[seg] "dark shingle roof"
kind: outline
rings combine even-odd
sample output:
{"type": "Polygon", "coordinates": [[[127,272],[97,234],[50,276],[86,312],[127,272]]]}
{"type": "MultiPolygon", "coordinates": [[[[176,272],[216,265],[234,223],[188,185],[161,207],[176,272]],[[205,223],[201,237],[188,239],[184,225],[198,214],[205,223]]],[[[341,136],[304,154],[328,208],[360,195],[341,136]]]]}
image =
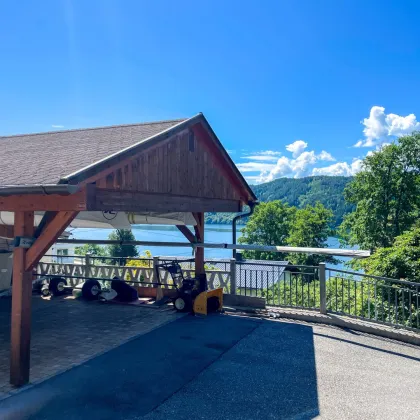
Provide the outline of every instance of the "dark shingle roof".
{"type": "Polygon", "coordinates": [[[0,137],[0,185],[18,185],[57,184],[62,177],[67,176],[126,148],[158,134],[184,121],[183,119],[156,122],[64,131],[0,137]]]}

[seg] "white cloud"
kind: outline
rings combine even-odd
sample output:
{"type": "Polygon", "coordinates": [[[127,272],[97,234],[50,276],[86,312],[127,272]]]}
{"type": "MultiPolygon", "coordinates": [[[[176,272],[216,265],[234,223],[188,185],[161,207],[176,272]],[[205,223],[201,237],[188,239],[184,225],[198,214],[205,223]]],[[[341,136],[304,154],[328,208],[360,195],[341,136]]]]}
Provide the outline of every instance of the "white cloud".
{"type": "Polygon", "coordinates": [[[361,159],[353,159],[352,163],[350,164],[346,162],[338,162],[329,166],[320,168],[313,168],[312,175],[317,175],[340,176],[352,176],[359,172],[362,168],[362,164],[363,160],[361,159]]]}
{"type": "Polygon", "coordinates": [[[252,152],[248,152],[251,154],[246,154],[240,158],[244,159],[247,159],[257,161],[262,161],[275,162],[282,153],[278,151],[268,150],[262,150],[260,151],[252,152]]]}
{"type": "MultiPolygon", "coordinates": [[[[241,150],[243,162],[237,164],[240,171],[246,173],[246,179],[253,183],[268,182],[281,177],[293,177],[297,178],[312,175],[330,175],[353,176],[363,169],[363,161],[362,156],[344,161],[337,161],[326,149],[317,154],[314,150],[308,150],[308,143],[302,140],[297,140],[284,147],[292,155],[283,156],[281,152],[269,150],[256,152],[247,150],[241,150]],[[329,165],[321,162],[336,162],[329,165]]],[[[375,106],[370,109],[369,117],[362,120],[364,137],[353,146],[358,147],[370,147],[379,150],[392,142],[398,137],[409,134],[416,130],[420,130],[420,123],[414,114],[403,116],[395,114],[385,114],[385,107],[375,106]]],[[[374,150],[368,152],[366,156],[370,156],[374,150]]]]}
{"type": "Polygon", "coordinates": [[[354,146],[355,147],[363,147],[364,143],[364,142],[363,140],[359,140],[354,146]]]}
{"type": "Polygon", "coordinates": [[[247,162],[243,163],[236,163],[236,165],[241,172],[260,172],[269,171],[275,167],[275,164],[266,163],[262,162],[247,162]]]}
{"type": "Polygon", "coordinates": [[[365,140],[359,140],[355,145],[355,147],[373,147],[393,138],[409,134],[416,130],[420,130],[420,122],[418,122],[414,114],[410,114],[404,117],[396,114],[385,114],[385,108],[380,106],[373,106],[370,111],[370,115],[361,122],[364,126],[363,132],[365,136],[365,140]]]}
{"type": "Polygon", "coordinates": [[[244,177],[247,182],[251,184],[255,184],[259,182],[259,180],[260,176],[248,176],[244,177]]]}
{"type": "Polygon", "coordinates": [[[242,156],[242,159],[246,159],[258,161],[269,161],[273,162],[277,161],[278,157],[273,155],[250,155],[246,156],[242,156]]]}
{"type": "Polygon", "coordinates": [[[286,150],[292,152],[294,158],[296,158],[303,153],[303,151],[307,148],[308,144],[302,140],[296,140],[296,141],[286,146],[286,150]]]}
{"type": "Polygon", "coordinates": [[[336,159],[329,153],[325,151],[323,151],[316,157],[320,160],[325,161],[336,161],[336,159]]]}
{"type": "Polygon", "coordinates": [[[51,125],[52,128],[59,129],[64,128],[64,125],[51,125]]]}
{"type": "Polygon", "coordinates": [[[317,162],[317,157],[314,151],[306,151],[300,154],[298,158],[290,161],[295,178],[303,177],[304,176],[309,175],[309,167],[317,162]]]}
{"type": "Polygon", "coordinates": [[[278,156],[282,154],[282,152],[278,151],[268,150],[264,150],[262,151],[256,152],[257,154],[262,155],[267,155],[278,156]]]}
{"type": "Polygon", "coordinates": [[[271,170],[262,172],[258,178],[258,182],[268,182],[280,177],[285,176],[290,176],[293,170],[290,163],[290,159],[284,156],[283,156],[278,159],[277,163],[271,170]]]}
{"type": "Polygon", "coordinates": [[[313,166],[320,161],[336,161],[330,153],[323,151],[317,155],[314,151],[304,151],[303,149],[307,148],[307,143],[300,140],[286,147],[290,152],[291,150],[293,158],[289,158],[285,156],[281,156],[273,168],[262,171],[256,182],[268,182],[281,177],[291,177],[298,178],[311,175],[313,171],[313,166]],[[304,145],[297,143],[301,141],[304,145]]]}

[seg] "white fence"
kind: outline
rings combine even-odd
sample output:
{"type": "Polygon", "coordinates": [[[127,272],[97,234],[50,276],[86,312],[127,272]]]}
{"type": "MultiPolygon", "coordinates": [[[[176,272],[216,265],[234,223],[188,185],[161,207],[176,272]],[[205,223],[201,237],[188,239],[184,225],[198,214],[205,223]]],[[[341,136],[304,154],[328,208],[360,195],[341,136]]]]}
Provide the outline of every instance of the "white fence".
{"type": "MultiPolygon", "coordinates": [[[[66,278],[69,286],[75,286],[86,278],[93,278],[105,280],[111,280],[116,277],[123,279],[129,283],[138,284],[144,287],[153,287],[155,283],[161,283],[163,287],[169,287],[173,284],[170,274],[163,269],[159,269],[159,279],[155,279],[155,266],[165,261],[172,261],[170,257],[147,259],[140,259],[147,267],[140,267],[122,266],[106,264],[94,264],[96,258],[88,257],[83,264],[70,264],[54,262],[40,262],[37,269],[38,276],[60,276],[66,278]]],[[[227,293],[231,290],[230,283],[231,275],[230,260],[213,260],[211,261],[206,261],[206,271],[208,286],[210,289],[222,287],[227,293]],[[222,264],[226,267],[217,268],[222,264]]],[[[185,277],[194,277],[194,263],[179,260],[185,277]]]]}

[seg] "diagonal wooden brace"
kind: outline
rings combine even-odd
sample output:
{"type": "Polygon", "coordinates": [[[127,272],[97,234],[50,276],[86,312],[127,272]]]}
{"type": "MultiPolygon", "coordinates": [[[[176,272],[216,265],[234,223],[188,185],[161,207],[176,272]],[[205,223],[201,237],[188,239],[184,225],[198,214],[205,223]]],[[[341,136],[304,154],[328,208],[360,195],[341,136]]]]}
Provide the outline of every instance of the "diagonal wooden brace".
{"type": "Polygon", "coordinates": [[[27,252],[26,257],[26,263],[25,267],[26,271],[33,269],[38,263],[44,254],[54,243],[79,213],[76,211],[59,211],[52,217],[44,227],[41,233],[27,252]]]}
{"type": "Polygon", "coordinates": [[[183,225],[176,225],[176,226],[180,232],[184,235],[189,242],[194,243],[196,242],[196,238],[195,236],[187,226],[183,225]]]}

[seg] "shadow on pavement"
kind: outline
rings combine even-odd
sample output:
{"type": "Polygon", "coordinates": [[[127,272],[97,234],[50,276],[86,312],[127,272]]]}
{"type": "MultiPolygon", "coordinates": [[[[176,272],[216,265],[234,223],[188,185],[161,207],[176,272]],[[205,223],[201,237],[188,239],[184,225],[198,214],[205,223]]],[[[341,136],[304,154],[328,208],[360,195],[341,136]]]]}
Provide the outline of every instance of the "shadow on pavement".
{"type": "Polygon", "coordinates": [[[139,337],[111,351],[16,395],[0,403],[0,418],[27,419],[114,419],[155,418],[189,419],[193,418],[230,419],[284,418],[303,419],[315,417],[318,413],[317,382],[312,328],[308,326],[273,322],[262,322],[258,320],[221,315],[214,315],[203,319],[187,316],[139,337]]]}
{"type": "Polygon", "coordinates": [[[193,418],[206,419],[233,419],[237,420],[252,419],[312,419],[319,414],[315,357],[312,327],[298,324],[265,321],[260,323],[258,328],[240,341],[207,369],[168,400],[147,416],[146,419],[189,419],[193,418]]]}

